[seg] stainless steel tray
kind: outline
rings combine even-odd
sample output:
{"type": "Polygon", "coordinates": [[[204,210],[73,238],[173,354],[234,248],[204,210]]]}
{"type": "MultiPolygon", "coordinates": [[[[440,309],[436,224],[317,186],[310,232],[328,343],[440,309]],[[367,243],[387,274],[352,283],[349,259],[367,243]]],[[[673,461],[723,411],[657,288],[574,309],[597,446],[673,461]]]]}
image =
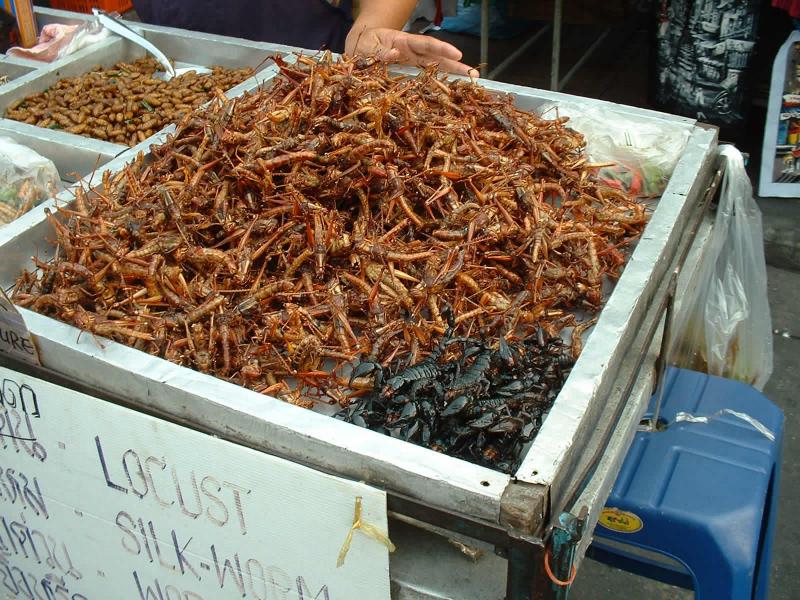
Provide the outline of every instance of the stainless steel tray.
{"type": "MultiPolygon", "coordinates": [[[[182,66],[220,66],[234,68],[250,67],[256,70],[255,76],[233,89],[234,93],[248,87],[252,88],[263,79],[263,74],[269,71],[270,65],[269,57],[289,53],[295,49],[262,42],[253,42],[231,37],[189,32],[177,29],[126,22],[182,66]]],[[[43,63],[32,70],[29,65],[21,65],[11,57],[7,57],[7,68],[12,69],[11,61],[17,70],[13,80],[0,87],[0,116],[14,102],[29,95],[39,93],[64,78],[78,76],[88,72],[99,66],[109,67],[120,61],[130,62],[146,56],[146,52],[140,47],[121,38],[114,36],[52,63],[43,63]]],[[[90,16],[36,7],[35,13],[40,26],[50,23],[76,24],[86,21],[90,16]]],[[[3,72],[4,62],[0,62],[0,76],[3,72]]],[[[5,123],[9,119],[0,119],[0,123],[5,123]]]]}
{"type": "Polygon", "coordinates": [[[62,131],[46,129],[10,120],[4,119],[0,121],[0,136],[6,136],[52,160],[58,171],[63,182],[73,183],[96,172],[98,180],[104,165],[130,149],[126,146],[78,136],[62,131]]]}
{"type": "MultiPolygon", "coordinates": [[[[30,329],[37,338],[41,358],[46,368],[78,381],[108,397],[246,445],[349,478],[361,480],[431,507],[489,523],[500,523],[502,502],[512,477],[323,416],[108,341],[101,345],[75,328],[26,310],[21,310],[30,329]]],[[[585,104],[658,123],[681,123],[691,132],[690,141],[663,196],[567,382],[517,474],[515,480],[544,488],[553,508],[563,503],[566,486],[593,434],[608,399],[631,388],[639,370],[632,364],[636,359],[629,351],[643,324],[659,309],[653,301],[668,275],[686,225],[695,210],[715,160],[716,131],[701,127],[691,120],[633,108],[488,81],[481,82],[489,88],[513,94],[519,107],[531,110],[556,99],[585,104]]],[[[10,287],[22,269],[31,267],[30,256],[47,257],[49,229],[40,207],[0,232],[0,286],[10,287]]],[[[107,164],[110,170],[119,170],[139,149],[147,150],[151,139],[107,164]]],[[[71,199],[67,191],[59,199],[63,204],[71,199]]],[[[274,69],[267,69],[265,79],[274,74],[274,69]]]]}
{"type": "Polygon", "coordinates": [[[0,77],[6,77],[10,82],[20,77],[28,74],[36,69],[37,65],[31,64],[31,61],[3,54],[0,54],[0,77]]]}

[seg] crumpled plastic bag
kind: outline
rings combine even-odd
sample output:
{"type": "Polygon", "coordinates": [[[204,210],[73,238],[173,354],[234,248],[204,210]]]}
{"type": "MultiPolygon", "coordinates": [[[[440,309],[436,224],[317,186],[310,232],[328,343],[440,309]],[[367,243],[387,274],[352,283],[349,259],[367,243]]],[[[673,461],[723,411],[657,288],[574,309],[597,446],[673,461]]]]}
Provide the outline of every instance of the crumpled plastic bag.
{"type": "Polygon", "coordinates": [[[48,24],[43,27],[39,36],[39,43],[31,48],[12,47],[8,50],[8,54],[20,57],[47,62],[51,62],[70,55],[85,47],[92,45],[110,36],[111,32],[95,21],[89,21],[81,25],[48,24]]]}
{"type": "Polygon", "coordinates": [[[721,146],[721,153],[726,164],[719,205],[708,246],[693,280],[680,300],[672,331],[670,362],[677,366],[746,382],[761,390],[769,379],[773,366],[772,329],[768,296],[761,213],[753,198],[751,184],[747,175],[741,153],[732,146],[721,146]]]}
{"type": "Polygon", "coordinates": [[[540,112],[545,118],[569,117],[567,126],[583,134],[587,141],[587,153],[593,163],[614,163],[598,170],[598,175],[606,184],[639,197],[655,197],[662,194],[688,142],[691,128],[690,124],[639,118],[634,115],[624,115],[604,107],[577,105],[566,101],[546,105],[540,112]]]}
{"type": "Polygon", "coordinates": [[[0,137],[0,225],[9,223],[38,204],[55,194],[60,179],[59,174],[53,162],[8,137],[0,137]]]}

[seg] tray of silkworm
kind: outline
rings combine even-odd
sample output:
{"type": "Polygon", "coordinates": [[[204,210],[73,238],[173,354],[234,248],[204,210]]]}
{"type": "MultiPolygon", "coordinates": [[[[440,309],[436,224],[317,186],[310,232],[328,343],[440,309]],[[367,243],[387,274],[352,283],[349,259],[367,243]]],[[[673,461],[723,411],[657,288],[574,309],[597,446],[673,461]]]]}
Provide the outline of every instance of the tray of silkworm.
{"type": "MultiPolygon", "coordinates": [[[[258,79],[258,72],[267,66],[267,57],[280,50],[275,45],[206,34],[198,34],[174,29],[130,23],[146,39],[157,47],[180,68],[207,67],[211,72],[192,73],[169,80],[161,76],[162,66],[139,46],[117,36],[112,36],[51,63],[39,63],[7,57],[0,62],[0,75],[7,74],[7,82],[0,86],[0,114],[3,118],[67,134],[92,138],[130,147],[142,142],[193,109],[209,101],[216,93],[234,90],[248,78],[258,79]]],[[[40,26],[49,23],[82,23],[88,16],[37,8],[36,15],[40,26]]]]}
{"type": "Polygon", "coordinates": [[[622,386],[630,346],[652,308],[655,291],[665,279],[715,158],[716,133],[684,118],[492,82],[452,78],[433,69],[393,71],[371,59],[350,60],[318,55],[273,59],[259,81],[229,100],[221,96],[108,164],[91,182],[84,181],[0,231],[0,282],[18,306],[37,341],[43,365],[107,396],[326,471],[365,481],[432,506],[496,523],[504,490],[512,479],[551,486],[591,430],[614,386],[622,386]],[[690,140],[661,198],[644,203],[601,181],[585,153],[586,139],[562,117],[538,111],[563,99],[658,124],[684,123],[690,140]]]}

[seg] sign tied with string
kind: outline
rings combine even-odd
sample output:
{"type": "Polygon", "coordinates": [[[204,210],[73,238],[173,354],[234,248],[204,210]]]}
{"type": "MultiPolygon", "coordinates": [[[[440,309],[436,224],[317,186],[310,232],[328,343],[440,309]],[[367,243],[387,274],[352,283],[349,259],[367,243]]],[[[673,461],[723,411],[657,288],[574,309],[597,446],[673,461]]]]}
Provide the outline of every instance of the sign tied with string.
{"type": "Polygon", "coordinates": [[[391,554],[397,549],[385,533],[375,526],[362,520],[362,497],[358,496],[355,500],[354,516],[352,525],[346,537],[338,556],[337,563],[337,569],[343,566],[351,545],[355,531],[359,530],[364,534],[380,543],[386,547],[391,554]]]}

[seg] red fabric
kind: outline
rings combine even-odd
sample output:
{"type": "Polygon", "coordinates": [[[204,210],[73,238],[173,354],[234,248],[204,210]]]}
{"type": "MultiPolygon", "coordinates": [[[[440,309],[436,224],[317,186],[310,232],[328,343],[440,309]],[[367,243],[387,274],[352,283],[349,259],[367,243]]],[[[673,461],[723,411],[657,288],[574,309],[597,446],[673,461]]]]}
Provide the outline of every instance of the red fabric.
{"type": "Polygon", "coordinates": [[[774,7],[783,9],[789,12],[790,16],[794,18],[800,18],[800,0],[772,0],[772,6],[774,7]]]}
{"type": "Polygon", "coordinates": [[[436,0],[436,12],[433,23],[438,27],[440,26],[443,20],[443,9],[441,0],[436,0]]]}

